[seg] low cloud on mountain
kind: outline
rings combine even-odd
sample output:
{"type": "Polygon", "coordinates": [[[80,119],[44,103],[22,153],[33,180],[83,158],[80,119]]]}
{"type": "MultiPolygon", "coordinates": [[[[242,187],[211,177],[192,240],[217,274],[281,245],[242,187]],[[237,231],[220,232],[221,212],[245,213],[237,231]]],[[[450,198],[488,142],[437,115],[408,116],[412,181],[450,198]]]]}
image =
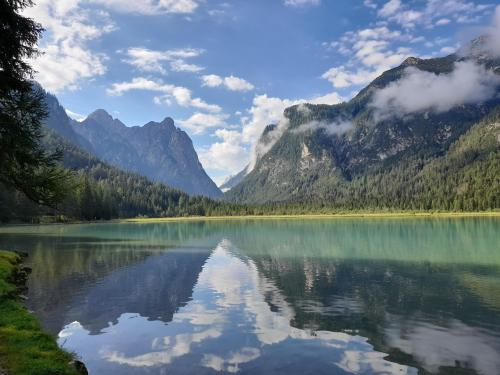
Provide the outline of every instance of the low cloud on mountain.
{"type": "MultiPolygon", "coordinates": [[[[407,68],[403,77],[397,81],[378,91],[374,94],[372,105],[376,110],[375,115],[376,120],[391,117],[400,117],[412,113],[422,111],[431,111],[435,113],[439,113],[447,111],[454,107],[467,104],[477,104],[488,100],[497,95],[500,84],[500,76],[476,62],[467,60],[456,63],[453,71],[448,74],[436,74],[411,67],[407,68]]],[[[470,48],[479,48],[481,52],[494,56],[500,56],[500,6],[497,6],[494,16],[492,26],[485,30],[485,36],[480,45],[470,48]]],[[[466,48],[464,57],[473,52],[466,48]]]]}
{"type": "Polygon", "coordinates": [[[343,121],[339,120],[334,122],[318,121],[312,121],[305,124],[301,125],[296,129],[293,130],[294,133],[300,133],[309,131],[313,131],[321,129],[325,130],[327,134],[332,135],[340,135],[344,134],[350,130],[354,127],[353,123],[349,121],[343,121]]]}
{"type": "Polygon", "coordinates": [[[497,88],[500,84],[500,77],[477,63],[470,61],[456,63],[453,71],[448,74],[436,74],[411,67],[406,69],[404,77],[399,80],[376,92],[371,105],[376,109],[375,116],[378,119],[397,116],[403,116],[410,113],[427,110],[437,113],[445,112],[456,106],[483,102],[493,97],[497,92],[497,88]]]}

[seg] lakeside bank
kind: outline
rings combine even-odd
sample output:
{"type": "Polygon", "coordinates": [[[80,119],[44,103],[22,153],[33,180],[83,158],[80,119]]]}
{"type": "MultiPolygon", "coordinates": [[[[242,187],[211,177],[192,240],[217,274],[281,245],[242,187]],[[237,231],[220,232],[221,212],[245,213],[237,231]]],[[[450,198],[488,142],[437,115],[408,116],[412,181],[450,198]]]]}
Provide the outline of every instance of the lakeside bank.
{"type": "Polygon", "coordinates": [[[86,368],[74,355],[63,350],[57,345],[56,338],[44,332],[38,319],[25,308],[22,303],[22,295],[27,279],[30,270],[22,266],[23,255],[11,252],[0,250],[0,374],[15,375],[44,375],[48,374],[61,375],[78,375],[87,374],[86,368]]]}
{"type": "Polygon", "coordinates": [[[299,220],[320,219],[353,219],[358,218],[362,219],[373,218],[441,218],[462,218],[485,217],[496,217],[500,218],[500,211],[492,211],[488,212],[369,212],[365,213],[361,212],[326,214],[304,214],[282,215],[258,215],[198,216],[174,217],[152,218],[134,218],[111,220],[115,222],[130,223],[157,223],[168,222],[191,221],[214,221],[237,220],[266,220],[289,219],[299,220]]]}

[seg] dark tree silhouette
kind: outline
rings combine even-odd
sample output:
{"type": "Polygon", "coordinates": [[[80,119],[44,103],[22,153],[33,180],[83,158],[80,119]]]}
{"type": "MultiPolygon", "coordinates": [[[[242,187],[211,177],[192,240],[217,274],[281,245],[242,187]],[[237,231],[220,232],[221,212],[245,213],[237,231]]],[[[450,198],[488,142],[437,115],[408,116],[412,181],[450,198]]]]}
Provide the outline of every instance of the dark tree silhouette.
{"type": "Polygon", "coordinates": [[[57,151],[48,155],[41,144],[43,119],[47,116],[42,93],[31,81],[34,72],[28,61],[38,55],[36,44],[43,30],[40,24],[20,14],[23,9],[33,5],[32,0],[0,0],[0,181],[5,187],[20,190],[30,199],[37,203],[52,206],[63,199],[68,188],[68,173],[56,163],[62,155],[57,151]]]}

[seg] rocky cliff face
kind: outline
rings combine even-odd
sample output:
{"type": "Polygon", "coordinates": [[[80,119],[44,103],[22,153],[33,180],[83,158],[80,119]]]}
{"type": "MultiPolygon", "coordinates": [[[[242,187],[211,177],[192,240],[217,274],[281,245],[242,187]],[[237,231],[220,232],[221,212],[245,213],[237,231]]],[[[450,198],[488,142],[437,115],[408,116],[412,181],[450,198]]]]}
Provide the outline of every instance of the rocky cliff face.
{"type": "Polygon", "coordinates": [[[101,109],[92,113],[82,122],[73,122],[72,127],[76,133],[88,142],[96,155],[111,164],[125,170],[135,172],[157,181],[195,195],[203,195],[214,198],[221,195],[220,191],[212,180],[207,175],[199,161],[191,140],[185,132],[175,127],[174,122],[171,118],[166,118],[161,122],[150,122],[143,126],[126,127],[120,120],[112,118],[106,111],[101,109]]]}
{"type": "Polygon", "coordinates": [[[114,166],[124,170],[134,172],[166,185],[179,189],[193,195],[202,195],[214,198],[219,197],[222,193],[205,172],[199,161],[191,140],[187,134],[180,129],[176,128],[172,119],[167,118],[160,123],[151,122],[141,127],[128,127],[119,120],[115,119],[102,109],[97,110],[90,115],[82,122],[77,122],[69,118],[55,96],[47,93],[45,99],[49,115],[45,122],[46,126],[68,141],[114,166]]]}

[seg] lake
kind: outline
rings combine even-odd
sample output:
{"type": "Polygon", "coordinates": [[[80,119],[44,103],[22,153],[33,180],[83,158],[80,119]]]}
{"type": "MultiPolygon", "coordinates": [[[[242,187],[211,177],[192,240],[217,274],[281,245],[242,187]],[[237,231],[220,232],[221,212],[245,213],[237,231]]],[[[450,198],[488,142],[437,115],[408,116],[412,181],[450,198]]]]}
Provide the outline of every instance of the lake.
{"type": "Polygon", "coordinates": [[[154,223],[119,223],[0,227],[0,248],[29,252],[28,265],[33,268],[28,284],[27,307],[38,316],[47,330],[57,336],[60,346],[76,353],[92,374],[204,374],[229,373],[252,374],[500,374],[500,218],[437,218],[205,221],[154,223]]]}

